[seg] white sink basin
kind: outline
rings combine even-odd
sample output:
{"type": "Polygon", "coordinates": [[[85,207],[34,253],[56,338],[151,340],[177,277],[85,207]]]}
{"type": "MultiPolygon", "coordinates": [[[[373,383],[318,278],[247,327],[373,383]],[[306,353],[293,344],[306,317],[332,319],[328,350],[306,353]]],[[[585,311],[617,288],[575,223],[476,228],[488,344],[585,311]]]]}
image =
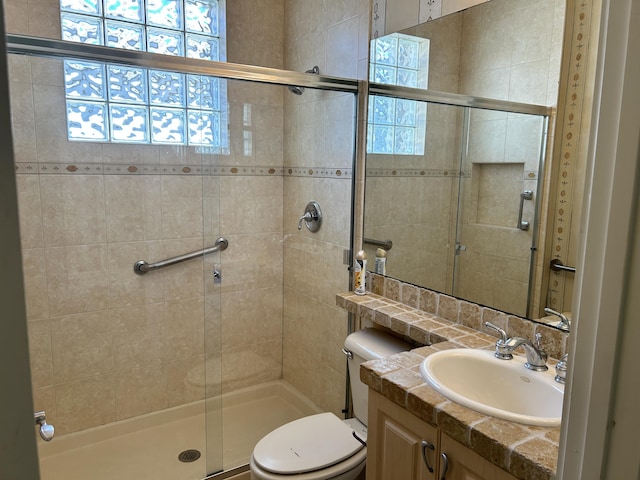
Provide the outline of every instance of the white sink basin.
{"type": "Polygon", "coordinates": [[[479,412],[507,420],[535,426],[554,427],[560,426],[561,420],[564,386],[554,380],[555,374],[552,367],[546,372],[530,371],[524,367],[526,358],[514,355],[513,360],[500,360],[493,355],[493,351],[473,349],[452,349],[435,353],[426,358],[421,365],[420,372],[425,381],[448,399],[479,412]]]}

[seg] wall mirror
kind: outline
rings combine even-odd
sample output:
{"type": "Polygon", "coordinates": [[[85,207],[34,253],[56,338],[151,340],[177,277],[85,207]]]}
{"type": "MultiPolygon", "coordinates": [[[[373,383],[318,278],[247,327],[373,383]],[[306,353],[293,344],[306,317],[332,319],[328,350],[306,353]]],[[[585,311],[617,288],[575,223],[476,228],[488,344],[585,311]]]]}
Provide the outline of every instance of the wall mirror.
{"type": "MultiPolygon", "coordinates": [[[[364,227],[365,249],[372,260],[381,241],[391,240],[393,246],[387,251],[386,275],[521,316],[539,319],[549,304],[542,279],[545,262],[537,248],[539,228],[546,217],[538,211],[546,169],[548,126],[545,116],[411,101],[400,94],[376,96],[376,84],[397,85],[541,106],[557,105],[566,0],[538,0],[531,2],[492,0],[474,7],[379,37],[371,43],[370,68],[371,93],[369,107],[364,227]]],[[[387,0],[387,11],[394,6],[387,0]]]]}

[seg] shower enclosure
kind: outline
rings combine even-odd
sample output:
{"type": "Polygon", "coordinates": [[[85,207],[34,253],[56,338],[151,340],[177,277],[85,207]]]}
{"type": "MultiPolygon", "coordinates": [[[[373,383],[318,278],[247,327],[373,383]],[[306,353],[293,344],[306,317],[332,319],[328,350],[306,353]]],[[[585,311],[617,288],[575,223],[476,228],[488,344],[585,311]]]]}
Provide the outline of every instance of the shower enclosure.
{"type": "Polygon", "coordinates": [[[39,442],[42,479],[199,479],[209,476],[224,478],[245,469],[251,449],[259,438],[284,422],[322,410],[339,414],[344,407],[345,363],[340,348],[349,328],[346,313],[335,307],[335,293],[349,288],[349,273],[342,259],[351,245],[353,166],[355,155],[357,82],[319,75],[158,55],[14,35],[9,40],[11,101],[35,409],[46,411],[48,422],[57,428],[51,443],[39,442]],[[157,106],[150,100],[143,108],[119,96],[126,81],[135,84],[140,96],[175,84],[176,79],[184,79],[186,87],[157,106]],[[136,261],[153,263],[217,245],[223,236],[229,247],[139,275],[135,271],[136,261]],[[296,229],[307,202],[318,201],[324,215],[321,230],[296,229]],[[146,109],[148,123],[146,127],[132,111],[146,109]],[[291,95],[286,86],[305,87],[302,95],[291,95]],[[182,108],[166,104],[177,99],[182,108]]]}

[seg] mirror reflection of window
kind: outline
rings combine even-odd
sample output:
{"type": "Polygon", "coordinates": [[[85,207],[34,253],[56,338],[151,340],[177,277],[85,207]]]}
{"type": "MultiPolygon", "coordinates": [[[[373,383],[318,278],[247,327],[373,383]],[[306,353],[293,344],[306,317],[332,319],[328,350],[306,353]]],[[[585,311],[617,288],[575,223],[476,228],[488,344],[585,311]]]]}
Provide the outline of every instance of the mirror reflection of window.
{"type": "MultiPolygon", "coordinates": [[[[420,155],[424,154],[426,123],[426,104],[410,100],[373,95],[369,98],[369,107],[367,153],[383,154],[420,155]]],[[[404,34],[395,33],[372,40],[371,47],[369,80],[374,83],[428,89],[429,40],[404,34]]]]}
{"type": "MultiPolygon", "coordinates": [[[[180,74],[172,72],[78,60],[65,60],[64,65],[68,139],[78,141],[116,142],[140,144],[166,144],[203,146],[223,150],[228,143],[225,126],[226,83],[214,77],[180,74]]],[[[60,0],[62,33],[63,40],[161,54],[216,61],[225,61],[224,32],[224,1],[179,0],[134,0],[130,2],[120,2],[112,0],[60,0]]]]}

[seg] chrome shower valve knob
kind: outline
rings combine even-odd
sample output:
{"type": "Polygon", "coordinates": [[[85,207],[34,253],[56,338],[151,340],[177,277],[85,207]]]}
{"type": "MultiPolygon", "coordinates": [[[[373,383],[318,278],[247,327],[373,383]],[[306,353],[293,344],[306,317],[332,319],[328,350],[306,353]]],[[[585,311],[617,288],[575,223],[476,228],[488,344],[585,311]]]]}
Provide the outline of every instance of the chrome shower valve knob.
{"type": "Polygon", "coordinates": [[[308,230],[313,233],[317,232],[320,229],[322,221],[322,213],[320,207],[318,203],[314,201],[311,201],[306,205],[304,215],[299,219],[297,228],[301,231],[303,222],[305,223],[308,230]]]}

